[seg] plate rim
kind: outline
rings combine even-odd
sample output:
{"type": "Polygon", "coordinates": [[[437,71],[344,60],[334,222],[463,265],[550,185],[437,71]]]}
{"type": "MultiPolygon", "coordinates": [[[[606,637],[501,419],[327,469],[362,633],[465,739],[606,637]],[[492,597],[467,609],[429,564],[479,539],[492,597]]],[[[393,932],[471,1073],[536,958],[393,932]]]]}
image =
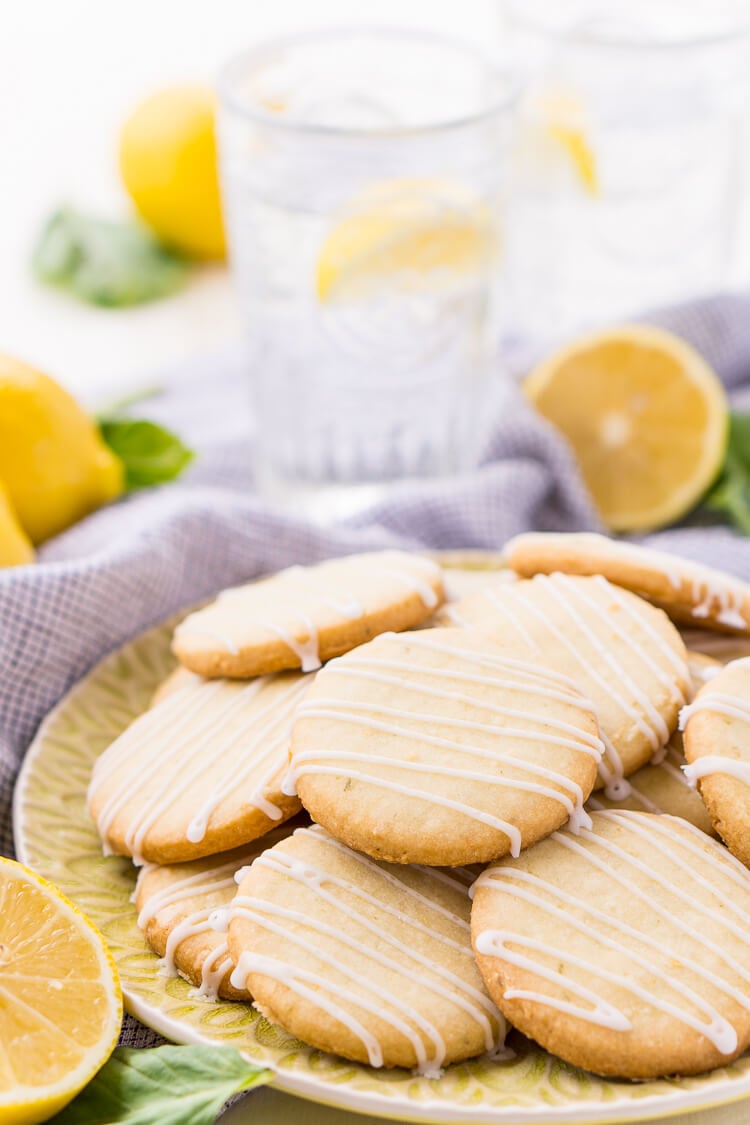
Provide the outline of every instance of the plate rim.
{"type": "MultiPolygon", "coordinates": [[[[685,1090],[676,1087],[668,1093],[646,1095],[637,1102],[617,1099],[608,1106],[583,1104],[503,1107],[451,1105],[440,1099],[427,1099],[416,1102],[398,1095],[386,1100],[374,1092],[352,1090],[345,1085],[334,1084],[311,1074],[302,1075],[278,1069],[272,1062],[259,1064],[273,1072],[272,1087],[294,1096],[336,1109],[417,1125],[596,1125],[621,1125],[665,1119],[681,1114],[721,1108],[750,1098],[750,1072],[734,1079],[725,1079],[725,1092],[721,1094],[722,1081],[707,1089],[685,1090]]],[[[24,830],[24,796],[37,761],[45,752],[47,732],[105,668],[133,646],[158,633],[190,611],[188,607],[153,624],[103,655],[73,684],[41,721],[26,751],[15,783],[12,804],[13,838],[17,857],[21,863],[29,863],[24,830]]],[[[151,1007],[123,983],[122,990],[126,1010],[146,1026],[176,1043],[215,1043],[213,1039],[151,1007]]],[[[487,570],[499,569],[497,552],[432,552],[447,568],[460,566],[460,558],[490,562],[487,570]]]]}

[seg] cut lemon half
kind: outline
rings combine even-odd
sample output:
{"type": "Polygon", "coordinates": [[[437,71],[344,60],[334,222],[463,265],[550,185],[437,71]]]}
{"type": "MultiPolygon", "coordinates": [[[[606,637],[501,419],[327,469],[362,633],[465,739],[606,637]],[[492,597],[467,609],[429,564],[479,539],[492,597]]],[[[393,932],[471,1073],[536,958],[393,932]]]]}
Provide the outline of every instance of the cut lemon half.
{"type": "Polygon", "coordinates": [[[728,408],[724,390],[716,374],[693,348],[675,335],[649,325],[628,325],[582,338],[541,363],[526,379],[525,391],[540,413],[562,431],[574,449],[583,476],[604,522],[615,531],[649,530],[672,523],[695,505],[719,472],[725,453],[728,430],[728,408]]]}
{"type": "Polygon", "coordinates": [[[371,295],[386,281],[408,289],[424,289],[485,268],[495,252],[496,238],[490,210],[462,185],[435,179],[403,179],[374,184],[350,202],[325,240],[318,258],[316,276],[316,291],[320,301],[371,295]]]}
{"type": "Polygon", "coordinates": [[[122,998],[115,965],[101,935],[80,911],[45,880],[12,859],[0,859],[0,1125],[30,1125],[47,1120],[64,1107],[99,1070],[116,1045],[122,1018],[122,998]]]}

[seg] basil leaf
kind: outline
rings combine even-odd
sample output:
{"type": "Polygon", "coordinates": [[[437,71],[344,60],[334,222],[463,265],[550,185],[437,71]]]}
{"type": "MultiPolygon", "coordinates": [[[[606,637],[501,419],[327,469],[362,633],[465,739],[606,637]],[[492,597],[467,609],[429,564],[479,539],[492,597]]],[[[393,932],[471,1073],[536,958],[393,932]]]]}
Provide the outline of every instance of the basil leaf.
{"type": "Polygon", "coordinates": [[[50,217],[39,238],[32,259],[33,270],[38,280],[59,286],[83,301],[100,306],[125,307],[164,297],[181,287],[187,276],[188,268],[182,260],[163,247],[143,227],[131,222],[113,222],[93,218],[69,208],[62,208],[50,217]]]}
{"type": "Polygon", "coordinates": [[[103,440],[124,464],[126,489],[130,491],[175,480],[194,458],[194,452],[184,445],[178,436],[167,429],[151,421],[113,418],[99,418],[99,427],[103,440]]]}
{"type": "Polygon", "coordinates": [[[273,1073],[248,1064],[234,1047],[194,1046],[165,1046],[148,1049],[118,1048],[95,1077],[71,1103],[53,1119],[53,1125],[211,1125],[227,1100],[235,1094],[270,1081],[273,1073]]]}
{"type": "Polygon", "coordinates": [[[731,412],[730,417],[728,445],[724,464],[719,477],[704,499],[705,506],[714,512],[721,514],[726,520],[746,535],[750,535],[750,414],[731,412]]]}

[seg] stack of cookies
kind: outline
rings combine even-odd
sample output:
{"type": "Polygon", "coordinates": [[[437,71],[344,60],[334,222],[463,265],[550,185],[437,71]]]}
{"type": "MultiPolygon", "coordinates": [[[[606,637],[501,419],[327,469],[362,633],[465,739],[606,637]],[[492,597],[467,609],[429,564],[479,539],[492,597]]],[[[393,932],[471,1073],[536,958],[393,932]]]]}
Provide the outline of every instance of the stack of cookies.
{"type": "Polygon", "coordinates": [[[173,646],[180,665],[143,714],[101,755],[92,777],[88,801],[107,853],[130,856],[140,868],[135,898],[140,924],[166,973],[181,973],[202,997],[253,1003],[265,1016],[314,1047],[377,1067],[410,1067],[431,1078],[452,1062],[499,1051],[511,1026],[567,1061],[605,1075],[635,1078],[697,1073],[729,1062],[750,1045],[750,786],[750,587],[699,565],[592,535],[522,535],[507,546],[505,572],[461,575],[422,557],[390,551],[299,567],[224,594],[179,624],[173,646]]]}

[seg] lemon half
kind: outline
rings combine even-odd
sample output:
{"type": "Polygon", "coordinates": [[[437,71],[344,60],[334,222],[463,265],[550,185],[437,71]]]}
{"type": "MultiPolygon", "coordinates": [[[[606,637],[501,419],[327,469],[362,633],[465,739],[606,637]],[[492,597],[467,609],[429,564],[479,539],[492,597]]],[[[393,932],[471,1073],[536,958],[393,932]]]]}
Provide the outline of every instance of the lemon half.
{"type": "Polygon", "coordinates": [[[45,880],[13,860],[0,858],[0,1125],[36,1125],[59,1111],[82,1089],[106,1061],[116,1044],[122,1020],[122,997],[114,963],[101,935],[78,909],[45,880]]]}
{"type": "Polygon", "coordinates": [[[604,522],[615,531],[649,530],[674,522],[693,507],[716,477],[724,459],[728,433],[728,405],[720,379],[696,351],[677,336],[655,327],[636,324],[620,327],[579,339],[540,364],[526,379],[525,391],[540,413],[562,431],[574,449],[583,476],[604,522]]]}

